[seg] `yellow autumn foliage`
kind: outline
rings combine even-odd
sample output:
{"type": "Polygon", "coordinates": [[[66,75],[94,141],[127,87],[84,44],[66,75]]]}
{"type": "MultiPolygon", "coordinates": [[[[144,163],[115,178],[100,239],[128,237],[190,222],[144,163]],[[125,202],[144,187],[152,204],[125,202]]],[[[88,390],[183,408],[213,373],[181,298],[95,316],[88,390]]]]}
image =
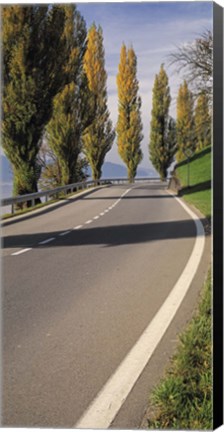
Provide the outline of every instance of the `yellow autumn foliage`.
{"type": "Polygon", "coordinates": [[[105,69],[104,52],[102,41],[102,32],[101,28],[97,29],[93,24],[88,33],[87,49],[84,58],[84,70],[86,74],[88,80],[88,84],[90,91],[96,95],[100,93],[105,86],[107,77],[105,69]]]}
{"type": "Polygon", "coordinates": [[[211,116],[209,110],[209,101],[207,96],[205,93],[201,93],[203,94],[199,95],[195,109],[195,128],[197,140],[196,148],[199,151],[208,146],[211,145],[211,116]]]}
{"type": "Polygon", "coordinates": [[[117,136],[118,151],[120,156],[127,166],[129,180],[132,181],[136,174],[138,165],[142,159],[142,152],[140,147],[140,143],[143,137],[142,134],[142,126],[140,110],[141,106],[141,100],[138,94],[138,89],[139,89],[137,77],[137,59],[133,48],[131,46],[128,51],[124,43],[121,48],[120,56],[120,60],[117,77],[118,99],[119,100],[118,107],[117,136]]]}
{"type": "Polygon", "coordinates": [[[101,176],[102,170],[101,170],[106,154],[111,148],[115,135],[112,123],[109,117],[109,112],[107,106],[107,97],[106,84],[107,76],[105,68],[103,41],[103,35],[101,27],[97,28],[94,23],[89,30],[87,40],[87,48],[84,57],[83,67],[86,75],[89,94],[89,109],[92,119],[90,123],[83,132],[83,150],[92,170],[92,177],[97,181],[101,176]]]}
{"type": "Polygon", "coordinates": [[[194,107],[193,96],[191,92],[188,87],[186,80],[185,79],[184,83],[180,86],[177,99],[177,146],[178,144],[177,158],[178,162],[186,157],[185,153],[187,149],[194,151],[195,149],[195,132],[194,111],[194,107]]]}

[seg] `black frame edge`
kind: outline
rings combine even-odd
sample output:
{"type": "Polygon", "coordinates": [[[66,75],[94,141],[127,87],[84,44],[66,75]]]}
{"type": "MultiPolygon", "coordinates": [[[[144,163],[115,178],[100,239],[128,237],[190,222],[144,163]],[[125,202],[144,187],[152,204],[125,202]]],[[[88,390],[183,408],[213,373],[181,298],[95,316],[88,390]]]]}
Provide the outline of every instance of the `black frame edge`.
{"type": "Polygon", "coordinates": [[[223,424],[223,8],[213,1],[213,34],[214,40],[213,63],[213,76],[214,80],[213,91],[213,429],[217,428],[223,424]]]}

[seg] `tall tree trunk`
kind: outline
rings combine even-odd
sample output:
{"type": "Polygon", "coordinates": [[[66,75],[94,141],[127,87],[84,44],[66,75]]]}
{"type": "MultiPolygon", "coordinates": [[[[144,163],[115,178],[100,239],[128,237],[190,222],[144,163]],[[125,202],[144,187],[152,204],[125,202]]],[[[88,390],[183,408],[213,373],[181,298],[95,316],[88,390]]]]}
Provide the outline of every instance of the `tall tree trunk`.
{"type": "Polygon", "coordinates": [[[160,171],[160,179],[161,181],[165,181],[167,177],[167,169],[164,167],[162,167],[160,171]]]}
{"type": "Polygon", "coordinates": [[[92,173],[93,180],[97,183],[95,184],[99,184],[99,181],[101,176],[101,172],[95,165],[91,165],[92,173]]]}
{"type": "Polygon", "coordinates": [[[135,174],[135,169],[134,171],[133,167],[128,167],[128,177],[129,183],[133,183],[134,182],[135,174]]]}
{"type": "MultiPolygon", "coordinates": [[[[38,192],[37,177],[37,173],[35,172],[35,168],[26,164],[22,164],[20,168],[14,169],[13,191],[13,195],[15,196],[36,193],[34,192],[38,192]]],[[[26,204],[19,204],[16,206],[20,209],[24,207],[30,207],[32,206],[32,202],[27,200],[26,204]]],[[[35,204],[37,204],[41,203],[40,197],[35,199],[35,204]]]]}

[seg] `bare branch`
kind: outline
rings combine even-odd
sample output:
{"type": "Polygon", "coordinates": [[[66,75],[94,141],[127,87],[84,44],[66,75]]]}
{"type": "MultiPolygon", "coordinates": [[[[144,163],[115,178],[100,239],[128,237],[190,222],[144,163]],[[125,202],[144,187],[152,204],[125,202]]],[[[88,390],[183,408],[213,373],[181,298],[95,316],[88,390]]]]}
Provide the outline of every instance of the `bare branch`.
{"type": "Polygon", "coordinates": [[[206,93],[208,95],[210,103],[212,99],[213,77],[213,38],[210,30],[206,30],[203,34],[198,37],[193,43],[186,44],[177,48],[177,51],[170,53],[168,57],[170,61],[168,65],[175,65],[177,74],[183,72],[183,77],[191,87],[192,91],[196,96],[202,92],[206,93]]]}

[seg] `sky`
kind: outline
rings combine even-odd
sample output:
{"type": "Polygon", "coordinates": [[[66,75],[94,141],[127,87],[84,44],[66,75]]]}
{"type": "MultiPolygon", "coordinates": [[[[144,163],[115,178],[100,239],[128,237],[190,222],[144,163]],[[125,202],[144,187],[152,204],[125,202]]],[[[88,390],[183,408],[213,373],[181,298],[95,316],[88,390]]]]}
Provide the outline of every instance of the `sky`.
{"type": "MultiPolygon", "coordinates": [[[[178,89],[184,78],[174,72],[174,67],[169,66],[168,54],[183,44],[191,42],[207,29],[212,29],[212,1],[185,2],[161,2],[111,3],[107,2],[99,3],[76,3],[78,9],[84,18],[88,29],[93,22],[97,25],[101,25],[103,31],[105,55],[105,65],[108,77],[107,81],[108,105],[114,127],[117,121],[118,109],[116,78],[120,57],[120,50],[123,42],[128,46],[132,45],[137,57],[137,76],[139,83],[139,92],[142,102],[143,139],[141,146],[144,156],[140,167],[151,168],[148,149],[152,103],[152,92],[155,76],[159,71],[161,64],[163,63],[169,78],[169,82],[172,100],[169,114],[176,118],[176,98],[178,89]]],[[[112,148],[104,160],[124,165],[117,151],[116,138],[112,148]]]]}

